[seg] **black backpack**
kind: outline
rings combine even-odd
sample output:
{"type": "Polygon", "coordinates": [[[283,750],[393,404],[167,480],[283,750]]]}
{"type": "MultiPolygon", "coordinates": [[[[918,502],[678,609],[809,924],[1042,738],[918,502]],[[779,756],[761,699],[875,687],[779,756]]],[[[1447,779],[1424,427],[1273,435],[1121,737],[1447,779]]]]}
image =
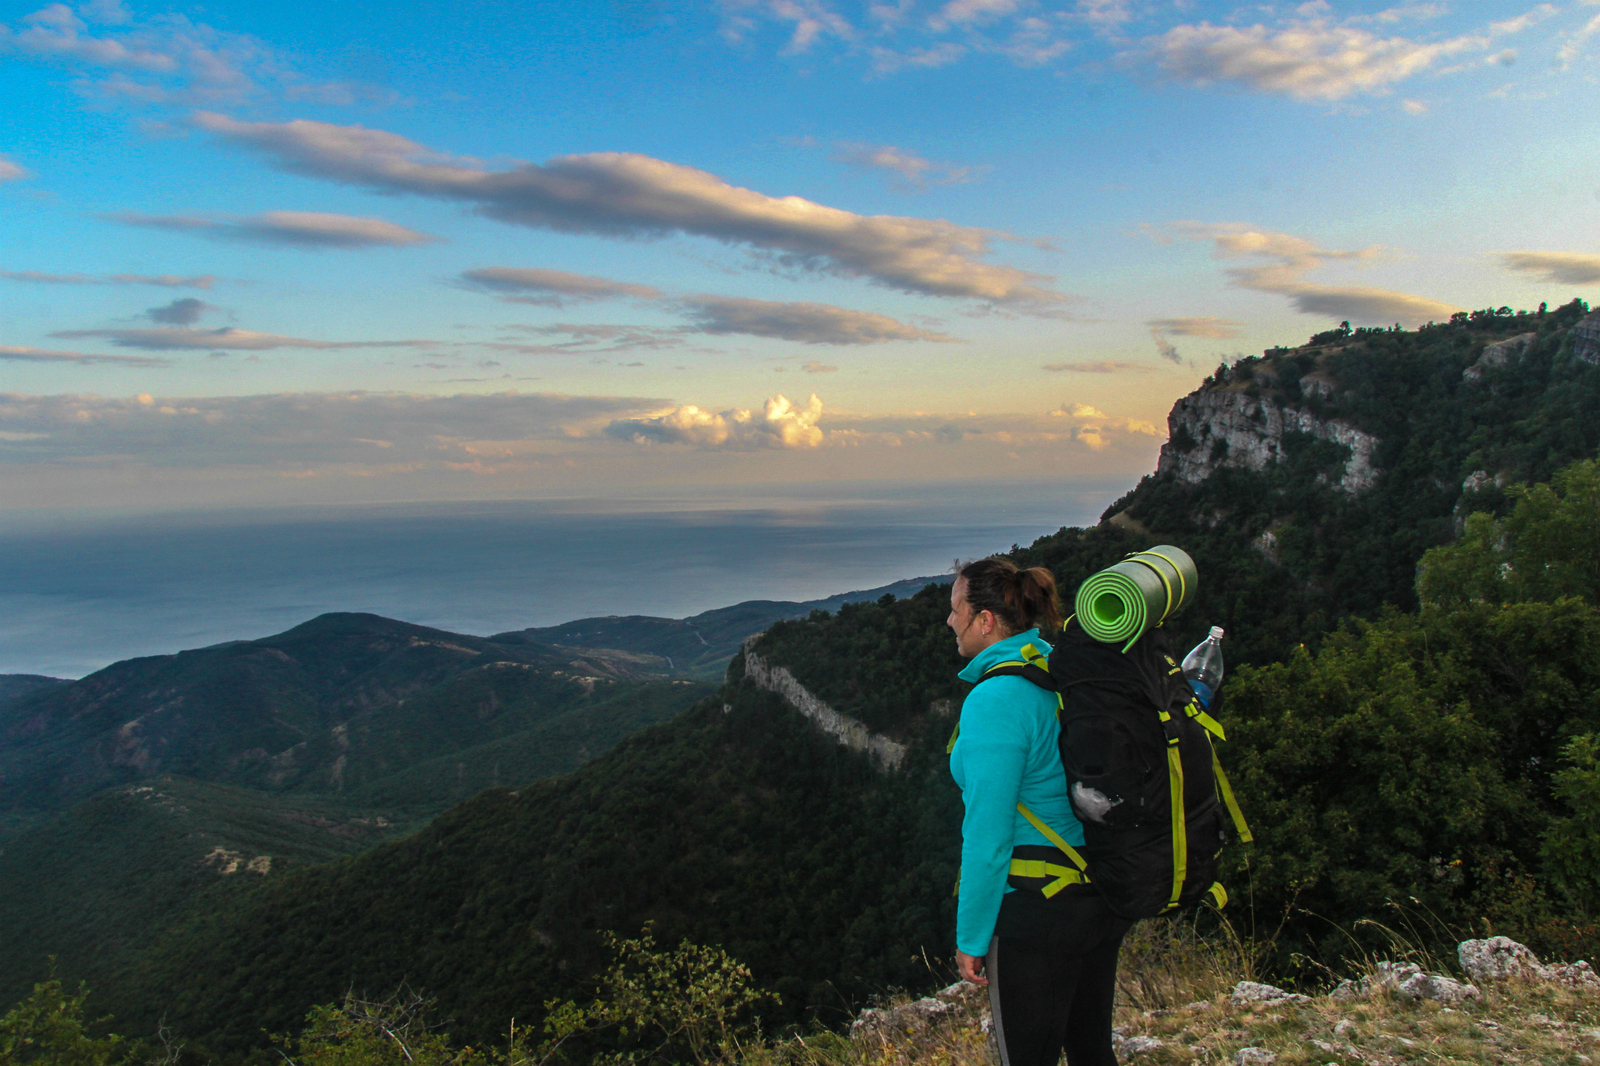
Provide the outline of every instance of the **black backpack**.
{"type": "MultiPolygon", "coordinates": [[[[1047,659],[1031,644],[1022,649],[1022,659],[999,663],[982,676],[1017,675],[1058,694],[1061,754],[1073,808],[1084,828],[1085,844],[1080,854],[1051,832],[1045,832],[1118,916],[1135,919],[1166,914],[1206,899],[1220,910],[1228,894],[1215,877],[1224,836],[1224,805],[1244,842],[1253,840],[1215,753],[1212,739],[1225,739],[1221,725],[1199,703],[1172,654],[1164,629],[1151,628],[1125,648],[1095,641],[1069,618],[1047,659]]],[[[1019,810],[1038,828],[1044,824],[1020,803],[1019,810]]]]}

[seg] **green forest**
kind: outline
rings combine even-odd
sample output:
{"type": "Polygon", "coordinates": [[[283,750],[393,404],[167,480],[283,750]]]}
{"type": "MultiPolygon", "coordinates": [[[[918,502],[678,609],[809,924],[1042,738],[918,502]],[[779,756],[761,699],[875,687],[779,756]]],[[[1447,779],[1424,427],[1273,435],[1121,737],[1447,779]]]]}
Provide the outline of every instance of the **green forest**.
{"type": "MultiPolygon", "coordinates": [[[[1600,493],[1600,368],[1574,350],[1570,328],[1588,309],[1578,302],[1553,311],[1485,310],[1417,330],[1331,330],[1306,345],[1219,367],[1202,391],[1237,393],[1344,422],[1378,438],[1375,485],[1354,495],[1335,487],[1350,450],[1305,433],[1284,435],[1284,460],[1257,472],[1224,462],[1198,485],[1152,475],[1111,506],[1096,527],[1063,530],[1007,553],[1020,564],[1049,566],[1068,595],[1090,573],[1154,542],[1178,543],[1197,559],[1202,587],[1194,605],[1169,624],[1181,649],[1218,624],[1228,629],[1222,754],[1257,839],[1224,852],[1230,923],[1274,981],[1323,986],[1384,944],[1384,925],[1438,948],[1468,935],[1507,934],[1557,958],[1593,955],[1600,939],[1600,493]],[[1466,376],[1487,343],[1532,333],[1520,357],[1466,376]]],[[[942,754],[964,691],[945,619],[950,587],[935,584],[906,599],[884,598],[774,623],[752,648],[840,712],[909,746],[905,765],[890,773],[836,744],[732,662],[722,687],[562,776],[533,781],[507,748],[505,775],[457,780],[424,759],[407,771],[423,792],[484,788],[416,831],[351,854],[209,889],[206,903],[157,928],[95,994],[126,1031],[151,1032],[162,1020],[208,1056],[247,1057],[349,994],[377,1000],[404,986],[427,993],[460,1041],[502,1040],[508,1019],[538,1027],[557,1003],[593,1000],[619,936],[711,945],[747,967],[764,1025],[838,1025],[888,989],[924,989],[947,981],[961,805],[942,754]]],[[[401,802],[413,779],[360,793],[372,805],[401,802]]]]}

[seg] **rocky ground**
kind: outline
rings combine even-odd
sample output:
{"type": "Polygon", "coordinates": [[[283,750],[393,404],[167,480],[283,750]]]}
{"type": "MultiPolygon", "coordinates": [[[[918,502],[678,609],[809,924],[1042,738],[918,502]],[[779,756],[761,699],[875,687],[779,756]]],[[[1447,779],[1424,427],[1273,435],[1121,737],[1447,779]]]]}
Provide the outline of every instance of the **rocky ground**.
{"type": "MultiPolygon", "coordinates": [[[[1144,1009],[1139,1001],[1149,999],[1137,981],[1124,986],[1115,1025],[1118,1060],[1139,1064],[1218,1063],[1236,1066],[1386,1066],[1404,1063],[1520,1063],[1583,1066],[1600,1061],[1600,978],[1585,963],[1546,967],[1524,946],[1501,937],[1461,943],[1458,953],[1459,975],[1431,972],[1416,964],[1377,962],[1364,975],[1338,984],[1326,995],[1307,996],[1246,980],[1227,986],[1220,973],[1201,967],[1167,976],[1164,993],[1194,991],[1195,998],[1179,1005],[1144,1009]]],[[[998,1061],[988,1039],[988,1004],[984,989],[957,983],[924,1000],[899,1000],[863,1014],[846,1041],[770,1047],[776,1058],[898,1066],[987,1066],[998,1061]]]]}

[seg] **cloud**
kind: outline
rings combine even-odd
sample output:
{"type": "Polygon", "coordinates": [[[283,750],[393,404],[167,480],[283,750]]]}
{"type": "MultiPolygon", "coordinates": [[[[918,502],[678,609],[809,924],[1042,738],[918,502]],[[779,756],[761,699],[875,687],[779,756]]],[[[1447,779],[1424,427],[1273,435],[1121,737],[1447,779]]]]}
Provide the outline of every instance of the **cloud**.
{"type": "Polygon", "coordinates": [[[1190,317],[1147,320],[1146,325],[1170,336],[1188,336],[1218,339],[1224,339],[1238,336],[1245,323],[1232,320],[1213,317],[1190,317]]]}
{"type": "Polygon", "coordinates": [[[839,371],[837,366],[828,365],[815,361],[811,361],[802,365],[800,369],[804,372],[809,373],[830,373],[839,371]]]}
{"type": "Polygon", "coordinates": [[[1154,368],[1141,364],[1104,360],[1089,362],[1057,363],[1044,365],[1040,368],[1052,372],[1087,373],[1107,374],[1127,371],[1144,372],[1154,368]]]}
{"type": "Polygon", "coordinates": [[[1292,22],[1275,29],[1259,24],[1243,27],[1210,24],[1180,25],[1144,42],[1144,51],[1170,79],[1198,87],[1226,81],[1259,92],[1302,100],[1335,101],[1362,94],[1376,94],[1427,69],[1442,57],[1487,48],[1491,42],[1487,35],[1467,35],[1427,44],[1402,37],[1380,37],[1358,26],[1317,18],[1292,22]]]}
{"type": "Polygon", "coordinates": [[[6,155],[0,155],[0,183],[20,179],[27,176],[29,172],[25,169],[11,160],[6,155]]]}
{"type": "Polygon", "coordinates": [[[505,301],[561,307],[568,301],[591,301],[622,297],[649,299],[661,297],[660,290],[649,286],[626,283],[600,277],[540,268],[491,267],[466,271],[460,276],[463,285],[492,293],[505,301]]]}
{"type": "Polygon", "coordinates": [[[544,344],[526,344],[501,341],[478,342],[478,346],[498,351],[517,352],[523,354],[604,354],[639,349],[657,350],[677,347],[683,344],[684,328],[661,328],[635,325],[558,323],[544,326],[511,326],[506,329],[541,336],[566,337],[571,339],[544,344]]]}
{"type": "Polygon", "coordinates": [[[813,393],[806,407],[799,408],[783,395],[769,397],[761,414],[740,407],[717,413],[692,405],[683,405],[651,416],[613,421],[605,430],[612,436],[642,444],[686,444],[707,449],[744,450],[763,448],[791,449],[815,448],[824,442],[824,431],[815,425],[822,412],[822,401],[813,393]]]}
{"type": "Polygon", "coordinates": [[[49,363],[68,362],[82,364],[117,364],[133,366],[160,367],[171,365],[169,360],[151,357],[120,356],[46,350],[24,347],[0,346],[0,361],[12,361],[49,363]]]}
{"type": "Polygon", "coordinates": [[[194,216],[150,216],[133,213],[112,214],[104,217],[124,224],[193,233],[215,238],[311,248],[365,248],[382,246],[397,247],[433,242],[441,239],[382,219],[310,212],[272,211],[255,217],[225,220],[194,216]]]}
{"type": "Polygon", "coordinates": [[[1586,285],[1600,284],[1600,255],[1552,252],[1511,252],[1500,254],[1502,265],[1508,270],[1535,275],[1539,280],[1555,284],[1586,285]]]}
{"type": "Polygon", "coordinates": [[[852,345],[904,340],[955,342],[957,338],[921,329],[882,315],[815,303],[770,301],[710,295],[698,295],[682,298],[681,305],[698,331],[710,334],[741,334],[770,337],[810,344],[852,345]]]}
{"type": "Polygon", "coordinates": [[[1059,304],[1065,297],[1042,286],[1050,279],[1014,268],[978,260],[1003,233],[943,221],[894,216],[863,216],[793,196],[775,197],[732,185],[711,173],[633,153],[598,153],[559,157],[543,165],[523,164],[510,169],[488,170],[473,159],[451,159],[388,131],[302,120],[253,124],[202,111],[193,118],[196,125],[228,141],[267,152],[286,170],[391,192],[404,192],[474,204],[479,213],[502,222],[564,232],[637,239],[679,234],[698,236],[771,254],[783,264],[869,278],[888,287],[927,295],[971,298],[1018,306],[1059,304]]]}
{"type": "Polygon", "coordinates": [[[963,166],[931,161],[906,150],[890,145],[876,145],[860,142],[837,142],[833,160],[855,166],[886,170],[900,175],[903,180],[903,187],[921,190],[930,185],[951,185],[974,182],[987,167],[963,166]]]}
{"type": "Polygon", "coordinates": [[[1311,241],[1285,233],[1257,229],[1246,224],[1178,222],[1172,228],[1188,239],[1213,241],[1215,259],[1253,258],[1267,261],[1256,265],[1227,268],[1233,286],[1289,297],[1297,311],[1340,320],[1375,323],[1399,322],[1414,326],[1427,321],[1443,321],[1460,308],[1429,298],[1371,287],[1322,285],[1303,281],[1304,275],[1323,266],[1326,261],[1364,262],[1378,258],[1384,250],[1375,246],[1355,252],[1322,248],[1311,241]]]}
{"type": "Polygon", "coordinates": [[[1095,452],[1104,451],[1119,440],[1132,436],[1154,437],[1159,435],[1155,426],[1146,421],[1129,417],[1111,416],[1088,404],[1070,403],[1050,412],[1051,419],[1059,419],[1070,425],[1073,438],[1095,452]]]}
{"type": "Polygon", "coordinates": [[[0,270],[0,278],[20,282],[40,284],[89,285],[148,285],[173,288],[184,287],[210,289],[217,280],[214,276],[142,275],[123,274],[92,276],[80,274],[61,275],[27,271],[12,271],[0,270]]]}
{"type": "Polygon", "coordinates": [[[280,348],[331,349],[416,346],[422,343],[415,340],[335,342],[312,340],[232,328],[204,329],[171,327],[152,329],[102,329],[57,331],[50,336],[65,339],[101,337],[118,346],[160,351],[223,349],[260,351],[280,348]]]}
{"type": "Polygon", "coordinates": [[[1150,334],[1160,357],[1174,363],[1181,364],[1183,359],[1168,338],[1175,336],[1191,336],[1222,339],[1237,336],[1244,323],[1212,317],[1156,319],[1146,322],[1150,329],[1150,334]]]}
{"type": "Polygon", "coordinates": [[[51,3],[22,18],[15,29],[0,22],[0,49],[75,69],[80,74],[71,87],[97,102],[136,106],[179,104],[194,106],[225,106],[273,97],[338,104],[390,104],[399,99],[392,91],[352,83],[318,82],[307,79],[257,38],[216,29],[175,12],[137,19],[113,0],[91,0],[74,9],[63,3],[51,3]]]}
{"type": "Polygon", "coordinates": [[[203,313],[208,310],[216,310],[213,306],[193,297],[173,299],[169,304],[147,310],[146,315],[153,321],[168,325],[189,326],[197,322],[203,313]]]}
{"type": "Polygon", "coordinates": [[[571,396],[546,393],[442,396],[353,392],[188,398],[141,396],[120,398],[73,395],[34,396],[0,393],[0,440],[26,435],[26,442],[0,448],[7,462],[79,462],[110,455],[151,466],[204,468],[222,465],[274,468],[290,465],[359,463],[409,464],[412,470],[515,459],[532,451],[559,451],[575,439],[604,433],[604,427],[620,416],[659,410],[663,400],[637,397],[571,396]]]}
{"type": "Polygon", "coordinates": [[[1583,27],[1571,34],[1558,51],[1556,59],[1557,68],[1563,70],[1568,69],[1573,61],[1582,51],[1586,42],[1600,31],[1600,14],[1596,14],[1587,21],[1583,27]]]}

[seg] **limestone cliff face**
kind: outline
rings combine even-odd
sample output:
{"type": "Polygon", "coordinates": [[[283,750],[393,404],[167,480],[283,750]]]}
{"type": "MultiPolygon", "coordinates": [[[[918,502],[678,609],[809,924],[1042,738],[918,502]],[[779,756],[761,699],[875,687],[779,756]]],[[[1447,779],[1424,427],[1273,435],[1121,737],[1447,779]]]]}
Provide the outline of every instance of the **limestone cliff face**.
{"type": "MultiPolygon", "coordinates": [[[[1266,396],[1254,396],[1235,388],[1206,386],[1179,400],[1169,415],[1169,441],[1162,446],[1157,474],[1171,473],[1182,481],[1198,484],[1221,467],[1237,467],[1259,472],[1283,457],[1283,437],[1288,432],[1301,432],[1348,447],[1351,454],[1335,487],[1353,496],[1371,488],[1377,477],[1372,458],[1379,439],[1345,422],[1320,419],[1307,410],[1282,404],[1266,396]]],[[[1302,391],[1327,390],[1326,382],[1311,378],[1302,382],[1302,391]]]]}
{"type": "Polygon", "coordinates": [[[1577,358],[1592,365],[1600,365],[1600,309],[1579,320],[1572,328],[1574,353],[1577,358]]]}
{"type": "Polygon", "coordinates": [[[906,755],[905,746],[873,732],[862,723],[836,711],[800,684],[786,668],[772,665],[752,650],[760,633],[744,640],[745,676],[759,686],[777,694],[825,733],[834,737],[838,742],[854,751],[865,752],[884,770],[898,769],[904,762],[906,755]]]}

